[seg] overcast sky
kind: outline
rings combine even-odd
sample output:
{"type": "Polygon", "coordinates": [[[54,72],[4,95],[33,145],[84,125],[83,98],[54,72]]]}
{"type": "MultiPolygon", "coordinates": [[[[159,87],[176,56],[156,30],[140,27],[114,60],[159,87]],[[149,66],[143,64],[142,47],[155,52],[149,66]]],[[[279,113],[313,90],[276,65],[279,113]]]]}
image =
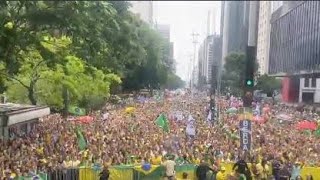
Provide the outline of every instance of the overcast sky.
{"type": "Polygon", "coordinates": [[[177,73],[182,79],[187,80],[188,76],[188,67],[190,59],[193,55],[194,50],[192,42],[192,32],[195,32],[199,34],[198,41],[200,42],[206,37],[207,31],[207,23],[208,11],[210,10],[212,16],[215,11],[215,21],[212,17],[210,21],[216,24],[214,32],[219,33],[220,25],[220,1],[153,1],[154,5],[154,18],[158,24],[169,24],[171,29],[170,35],[171,37],[171,42],[174,42],[174,57],[176,61],[177,65],[177,73]]]}

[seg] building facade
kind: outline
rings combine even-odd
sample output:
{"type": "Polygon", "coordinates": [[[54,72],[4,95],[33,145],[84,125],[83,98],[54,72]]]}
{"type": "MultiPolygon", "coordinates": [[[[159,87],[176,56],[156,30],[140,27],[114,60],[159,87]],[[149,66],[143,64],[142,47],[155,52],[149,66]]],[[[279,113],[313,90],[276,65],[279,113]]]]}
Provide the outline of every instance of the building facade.
{"type": "Polygon", "coordinates": [[[320,103],[320,62],[319,58],[320,50],[320,15],[320,2],[316,1],[284,1],[282,6],[272,13],[271,22],[271,28],[269,62],[269,74],[276,76],[284,76],[282,87],[282,92],[283,100],[287,102],[301,102],[320,103]]]}
{"type": "Polygon", "coordinates": [[[162,36],[162,37],[166,39],[170,42],[170,25],[164,24],[156,24],[155,27],[157,30],[162,36]]]}
{"type": "Polygon", "coordinates": [[[206,38],[200,45],[198,53],[198,59],[199,57],[198,66],[198,72],[199,86],[202,86],[206,84],[210,84],[212,86],[216,88],[218,76],[218,73],[221,61],[221,56],[222,50],[221,45],[222,39],[220,35],[211,35],[206,38]]]}
{"type": "Polygon", "coordinates": [[[165,48],[163,54],[164,52],[165,62],[167,65],[168,66],[172,68],[171,70],[174,72],[175,72],[175,68],[174,51],[174,44],[175,43],[171,42],[170,31],[170,25],[164,24],[155,24],[155,28],[160,34],[164,39],[168,45],[168,49],[165,48]]]}
{"type": "Polygon", "coordinates": [[[259,12],[258,28],[257,47],[257,56],[256,58],[259,65],[258,73],[262,75],[268,73],[268,67],[270,43],[270,32],[271,26],[270,22],[271,18],[271,10],[272,2],[270,1],[260,1],[259,12]]]}
{"type": "Polygon", "coordinates": [[[130,2],[132,6],[130,8],[131,11],[139,16],[142,20],[151,25],[153,24],[153,2],[151,1],[130,1],[130,2]]]}
{"type": "Polygon", "coordinates": [[[198,60],[199,66],[198,64],[199,72],[199,79],[201,79],[203,84],[207,84],[210,82],[209,79],[210,64],[212,64],[212,56],[213,58],[212,50],[213,36],[207,36],[201,44],[198,53],[199,51],[199,62],[198,60]]]}
{"type": "Polygon", "coordinates": [[[221,28],[222,36],[222,51],[223,65],[224,63],[224,59],[229,53],[234,52],[241,52],[245,54],[248,40],[248,34],[249,12],[249,1],[226,1],[221,4],[223,6],[221,12],[221,20],[222,30],[221,28]]]}

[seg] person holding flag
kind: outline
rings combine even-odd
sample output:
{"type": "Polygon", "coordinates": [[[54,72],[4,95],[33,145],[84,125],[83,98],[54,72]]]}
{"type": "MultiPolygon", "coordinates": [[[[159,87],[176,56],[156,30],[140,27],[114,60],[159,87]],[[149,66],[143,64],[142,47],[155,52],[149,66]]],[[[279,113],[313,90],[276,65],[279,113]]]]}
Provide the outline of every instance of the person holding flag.
{"type": "Polygon", "coordinates": [[[159,117],[155,120],[155,124],[162,129],[163,129],[164,132],[169,133],[170,129],[169,128],[169,124],[168,120],[164,114],[160,114],[160,116],[157,116],[159,117]]]}

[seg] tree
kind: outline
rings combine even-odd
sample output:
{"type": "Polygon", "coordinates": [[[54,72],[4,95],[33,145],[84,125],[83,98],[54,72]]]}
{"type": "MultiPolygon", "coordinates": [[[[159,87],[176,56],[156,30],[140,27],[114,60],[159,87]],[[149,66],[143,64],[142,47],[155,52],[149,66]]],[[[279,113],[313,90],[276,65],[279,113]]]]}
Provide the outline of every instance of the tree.
{"type": "Polygon", "coordinates": [[[183,88],[185,86],[185,82],[178,76],[172,73],[169,73],[168,75],[168,79],[165,86],[168,89],[174,89],[183,88]]]}
{"type": "MultiPolygon", "coordinates": [[[[246,58],[245,54],[241,53],[230,53],[225,59],[224,69],[222,73],[222,80],[221,85],[222,91],[226,91],[225,92],[230,90],[232,94],[239,96],[242,94],[242,90],[244,86],[245,77],[246,63],[246,58]]],[[[258,68],[257,62],[255,66],[255,72],[258,68]]]]}
{"type": "Polygon", "coordinates": [[[231,93],[235,95],[240,95],[241,89],[243,86],[244,77],[245,69],[245,55],[243,54],[235,53],[231,53],[226,57],[222,77],[222,82],[221,86],[223,91],[227,91],[228,88],[230,88],[231,93]]]}
{"type": "Polygon", "coordinates": [[[281,81],[277,79],[274,77],[269,76],[266,74],[263,75],[258,77],[257,79],[257,83],[255,88],[259,90],[262,90],[262,92],[267,94],[269,97],[272,96],[272,95],[275,90],[279,90],[281,87],[281,81]]]}
{"type": "Polygon", "coordinates": [[[6,91],[10,98],[15,101],[36,104],[46,104],[61,109],[66,98],[61,96],[63,89],[68,89],[71,103],[89,108],[94,106],[109,96],[111,86],[118,85],[121,77],[124,89],[132,90],[145,87],[156,88],[170,84],[174,86],[175,82],[180,82],[173,73],[175,65],[167,57],[171,45],[166,41],[154,30],[135,15],[128,11],[129,3],[125,1],[99,1],[95,2],[81,1],[20,1],[4,1],[0,3],[0,91],[6,91]]]}
{"type": "Polygon", "coordinates": [[[120,83],[120,78],[112,73],[107,74],[100,70],[87,64],[81,59],[71,54],[68,47],[71,45],[71,39],[66,37],[58,38],[45,37],[43,42],[41,44],[49,51],[56,54],[55,55],[60,58],[52,59],[44,59],[36,49],[31,49],[23,55],[24,59],[20,59],[23,64],[17,74],[13,76],[7,76],[10,81],[8,81],[8,94],[10,98],[19,101],[25,102],[26,99],[23,95],[15,96],[20,93],[13,89],[18,89],[23,93],[27,92],[28,98],[32,104],[37,104],[37,103],[49,105],[58,109],[63,108],[63,99],[62,95],[63,87],[66,87],[70,94],[70,99],[72,104],[78,104],[91,97],[99,97],[100,99],[104,99],[110,95],[110,86],[112,82],[120,83]],[[52,63],[54,59],[55,61],[54,65],[49,66],[50,62],[52,63]]]}
{"type": "Polygon", "coordinates": [[[0,69],[2,76],[9,80],[13,81],[15,82],[9,82],[12,86],[14,83],[18,83],[27,90],[28,99],[30,100],[31,104],[36,105],[37,101],[35,94],[35,90],[37,82],[42,78],[45,78],[43,73],[49,70],[48,64],[52,63],[55,58],[51,59],[52,58],[45,58],[41,55],[40,51],[45,49],[49,52],[56,54],[57,58],[59,53],[71,43],[69,39],[64,37],[58,40],[50,38],[47,36],[43,36],[43,41],[39,43],[42,47],[38,50],[36,45],[30,45],[23,50],[20,50],[17,56],[16,56],[19,63],[21,64],[19,69],[14,74],[10,72],[10,68],[5,67],[9,64],[2,62],[2,68],[0,69]]]}

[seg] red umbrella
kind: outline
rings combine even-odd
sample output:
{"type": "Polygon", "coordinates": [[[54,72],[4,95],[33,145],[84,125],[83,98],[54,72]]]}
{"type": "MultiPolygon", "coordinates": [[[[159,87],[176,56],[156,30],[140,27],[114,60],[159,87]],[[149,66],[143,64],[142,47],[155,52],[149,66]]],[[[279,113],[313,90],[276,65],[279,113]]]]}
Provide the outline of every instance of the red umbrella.
{"type": "Polygon", "coordinates": [[[317,123],[315,122],[313,122],[305,120],[304,121],[298,122],[296,125],[296,126],[298,130],[316,130],[317,128],[317,123]]]}
{"type": "Polygon", "coordinates": [[[81,116],[77,118],[76,121],[80,123],[87,123],[87,124],[92,122],[93,121],[93,117],[89,116],[81,116]]]}

